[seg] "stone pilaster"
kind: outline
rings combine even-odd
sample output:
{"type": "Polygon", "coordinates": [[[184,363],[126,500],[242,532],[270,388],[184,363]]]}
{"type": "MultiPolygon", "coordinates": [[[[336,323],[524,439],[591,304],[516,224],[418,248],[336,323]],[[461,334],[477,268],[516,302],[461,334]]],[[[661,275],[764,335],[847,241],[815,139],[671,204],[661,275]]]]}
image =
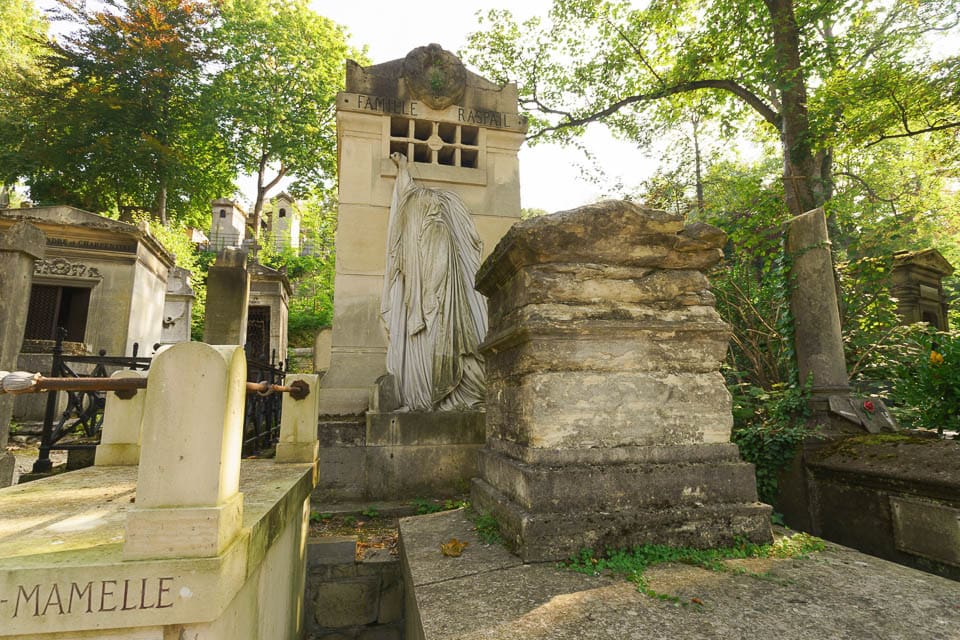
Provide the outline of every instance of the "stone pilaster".
{"type": "MultiPolygon", "coordinates": [[[[5,233],[0,235],[0,371],[15,371],[17,358],[23,341],[36,259],[45,257],[45,236],[37,227],[25,222],[17,222],[5,233]]],[[[15,461],[12,455],[6,453],[14,398],[9,395],[0,395],[0,487],[9,486],[12,482],[15,461]]]]}
{"type": "Polygon", "coordinates": [[[731,400],[719,371],[730,329],[717,315],[704,271],[720,261],[724,233],[705,224],[683,225],[683,218],[621,202],[606,202],[519,223],[508,232],[478,273],[477,286],[489,299],[490,331],[483,346],[487,380],[487,443],[480,456],[480,478],[474,479],[473,503],[496,516],[506,537],[525,561],[558,560],[584,547],[621,547],[644,543],[662,543],[703,547],[732,542],[735,535],[762,542],[770,540],[769,507],[757,502],[752,465],[742,462],[729,438],[732,423],[731,400]]]}

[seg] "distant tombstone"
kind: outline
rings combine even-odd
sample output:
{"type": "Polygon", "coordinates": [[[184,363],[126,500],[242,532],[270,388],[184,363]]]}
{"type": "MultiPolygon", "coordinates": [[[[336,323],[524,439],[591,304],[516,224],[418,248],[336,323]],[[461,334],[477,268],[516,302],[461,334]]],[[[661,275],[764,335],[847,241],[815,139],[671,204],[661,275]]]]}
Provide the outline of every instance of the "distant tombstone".
{"type": "Polygon", "coordinates": [[[190,271],[179,267],[171,269],[168,276],[164,305],[161,338],[161,343],[170,344],[189,341],[191,337],[191,317],[195,296],[190,283],[190,271]]]}
{"type": "Polygon", "coordinates": [[[251,359],[263,362],[286,362],[288,358],[288,332],[289,300],[292,293],[292,288],[283,268],[276,270],[254,261],[249,267],[250,281],[250,289],[246,335],[247,354],[251,359]]]}
{"type": "Polygon", "coordinates": [[[219,199],[212,202],[212,214],[210,232],[210,245],[215,251],[228,247],[242,247],[246,234],[247,215],[240,204],[228,199],[219,199]]]}
{"type": "Polygon", "coordinates": [[[903,324],[924,322],[939,330],[946,330],[948,326],[948,306],[941,279],[954,273],[954,267],[935,249],[929,248],[919,251],[902,251],[894,254],[892,277],[891,294],[897,301],[897,310],[903,324]]]}
{"type": "Polygon", "coordinates": [[[247,251],[239,249],[227,248],[218,252],[216,262],[208,269],[207,296],[205,311],[204,343],[217,345],[242,345],[246,343],[248,304],[250,293],[250,276],[247,270],[247,251]]]}

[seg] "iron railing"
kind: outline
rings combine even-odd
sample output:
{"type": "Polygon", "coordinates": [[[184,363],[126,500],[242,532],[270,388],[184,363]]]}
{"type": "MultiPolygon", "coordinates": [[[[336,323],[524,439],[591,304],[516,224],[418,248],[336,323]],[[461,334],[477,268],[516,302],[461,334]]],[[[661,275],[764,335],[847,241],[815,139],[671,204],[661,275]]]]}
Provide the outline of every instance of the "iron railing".
{"type": "MultiPolygon", "coordinates": [[[[279,438],[282,396],[278,394],[249,393],[246,398],[244,424],[243,454],[248,456],[273,447],[279,438]]],[[[284,363],[276,363],[276,354],[274,350],[269,363],[259,360],[249,359],[249,352],[247,364],[248,381],[266,383],[270,385],[282,384],[286,373],[284,363]]]]}
{"type": "MultiPolygon", "coordinates": [[[[46,408],[38,458],[33,465],[33,473],[46,473],[53,468],[49,453],[54,450],[93,450],[99,444],[106,398],[106,390],[66,390],[52,389],[47,391],[46,408]],[[61,392],[68,394],[66,408],[58,413],[59,396],[61,392]],[[68,436],[78,436],[82,441],[63,441],[68,436]]],[[[253,383],[267,383],[261,390],[250,384],[245,404],[243,452],[245,456],[256,455],[274,446],[279,438],[282,401],[282,394],[272,392],[273,387],[282,385],[286,374],[283,363],[275,363],[275,351],[270,363],[254,360],[247,360],[248,382],[253,383]]],[[[64,355],[63,342],[66,332],[58,328],[56,341],[53,348],[50,378],[108,378],[115,370],[124,369],[147,371],[153,358],[138,356],[139,345],[134,343],[132,357],[107,356],[103,349],[95,356],[64,355]],[[93,365],[90,373],[79,373],[73,369],[77,365],[93,365]]]]}
{"type": "MultiPolygon", "coordinates": [[[[97,446],[102,426],[106,394],[102,391],[65,391],[68,400],[65,409],[57,415],[60,391],[53,390],[48,392],[38,457],[33,466],[33,473],[43,473],[52,470],[50,450],[92,449],[97,446]],[[61,442],[67,435],[80,435],[87,442],[61,442]]],[[[107,378],[117,369],[149,370],[151,357],[138,357],[139,345],[134,343],[132,357],[107,356],[104,349],[94,356],[64,355],[63,344],[67,331],[61,327],[56,332],[57,338],[53,347],[50,377],[81,377],[71,365],[93,365],[93,370],[82,376],[107,378]]]]}

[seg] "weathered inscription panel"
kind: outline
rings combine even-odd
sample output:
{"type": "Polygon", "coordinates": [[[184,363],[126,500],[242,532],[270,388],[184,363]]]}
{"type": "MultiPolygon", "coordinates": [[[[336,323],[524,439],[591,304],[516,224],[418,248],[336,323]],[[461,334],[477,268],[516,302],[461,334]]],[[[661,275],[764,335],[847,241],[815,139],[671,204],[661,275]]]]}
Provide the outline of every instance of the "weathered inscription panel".
{"type": "Polygon", "coordinates": [[[0,593],[0,619],[16,619],[85,614],[106,614],[112,612],[173,608],[175,599],[172,590],[174,582],[174,577],[153,577],[116,580],[109,579],[84,582],[63,582],[24,584],[15,585],[9,593],[0,593]]]}
{"type": "Polygon", "coordinates": [[[432,111],[423,103],[416,101],[406,101],[388,97],[342,92],[338,98],[338,109],[365,112],[372,112],[418,118],[455,122],[491,128],[525,131],[525,124],[517,114],[483,109],[477,109],[464,106],[452,106],[442,111],[432,111]]]}

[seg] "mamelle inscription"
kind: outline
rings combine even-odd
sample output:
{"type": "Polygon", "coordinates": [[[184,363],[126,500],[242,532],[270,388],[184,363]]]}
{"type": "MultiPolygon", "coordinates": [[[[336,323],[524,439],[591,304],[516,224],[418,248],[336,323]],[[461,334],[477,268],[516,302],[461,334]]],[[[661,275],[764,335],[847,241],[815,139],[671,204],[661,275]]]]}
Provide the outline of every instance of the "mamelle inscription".
{"type": "Polygon", "coordinates": [[[138,578],[96,580],[83,583],[72,582],[68,583],[22,584],[16,586],[16,593],[0,594],[0,618],[18,618],[57,615],[86,614],[173,608],[175,596],[171,593],[174,577],[138,578]]]}

